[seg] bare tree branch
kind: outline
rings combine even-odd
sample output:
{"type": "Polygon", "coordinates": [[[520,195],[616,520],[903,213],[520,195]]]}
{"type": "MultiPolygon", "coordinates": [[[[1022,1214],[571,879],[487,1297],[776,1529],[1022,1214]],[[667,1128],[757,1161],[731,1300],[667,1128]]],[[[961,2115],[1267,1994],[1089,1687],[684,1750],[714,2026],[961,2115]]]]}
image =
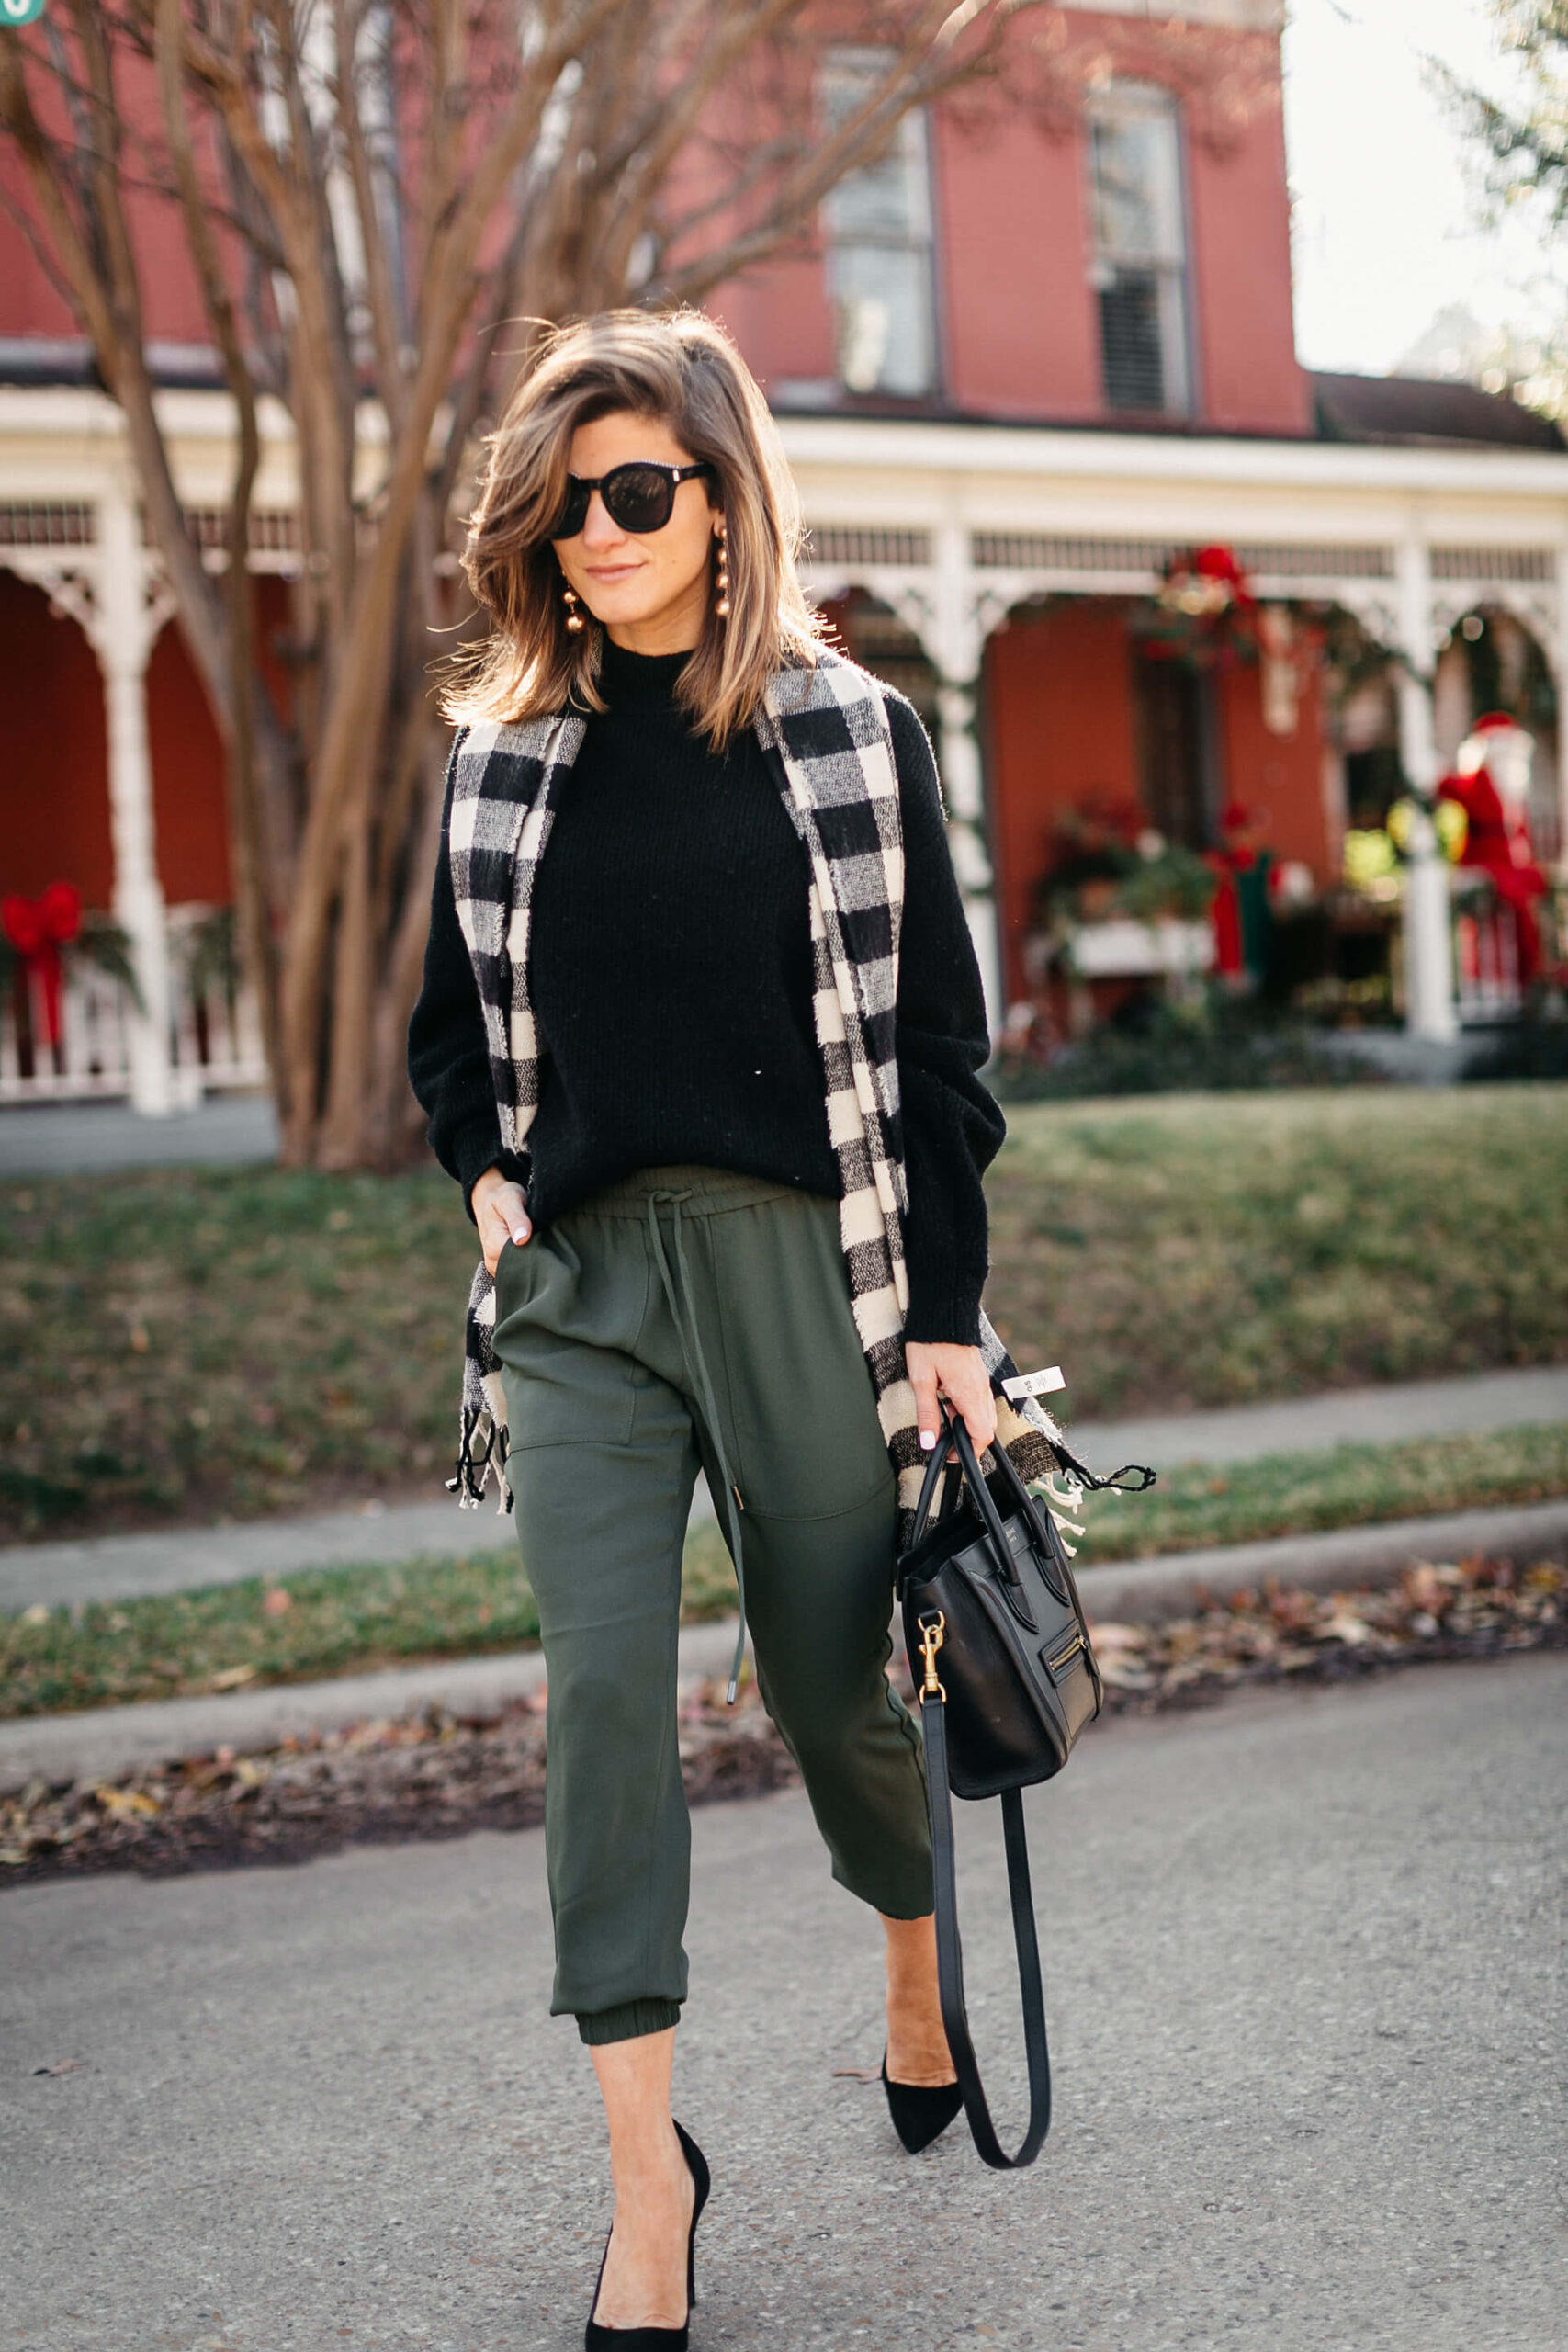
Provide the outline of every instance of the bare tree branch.
{"type": "Polygon", "coordinates": [[[72,307],[73,288],[70,280],[58,266],[55,253],[39,222],[16,199],[8,189],[0,186],[0,209],[13,221],[26,240],[41,272],[52,289],[68,309],[72,307]]]}
{"type": "Polygon", "coordinates": [[[260,450],[254,386],[239,337],[233,306],[212,230],[186,119],[180,37],[181,0],[156,0],[155,65],[164,133],[180,193],[185,228],[209,320],[219,345],[238,418],[238,440],[228,528],[228,661],[232,687],[229,707],[228,761],[235,890],[243,964],[255,990],[268,1066],[282,1112],[287,1110],[287,1080],[279,1029],[276,954],[271,917],[282,868],[281,843],[270,835],[257,768],[254,625],[252,583],[248,566],[250,510],[260,450]]]}
{"type": "Polygon", "coordinates": [[[380,212],[376,200],[373,169],[368,151],[360,104],[357,46],[363,8],[333,0],[336,58],[335,91],[353,187],[366,267],[365,299],[370,314],[380,396],[394,432],[400,430],[404,414],[402,340],[399,310],[380,212]]]}
{"type": "Polygon", "coordinates": [[[904,50],[897,51],[886,77],[874,85],[859,107],[850,110],[829,138],[806,143],[793,167],[784,173],[765,214],[755,224],[662,279],[658,292],[666,300],[694,300],[767,254],[787,237],[799,232],[846,173],[876,156],[904,116],[987,67],[1002,30],[1002,14],[981,0],[967,0],[957,9],[937,0],[918,11],[904,50]],[[966,56],[957,54],[962,37],[977,22],[988,19],[989,40],[966,56]]]}
{"type": "Polygon", "coordinates": [[[661,118],[648,114],[635,144],[629,141],[624,157],[613,160],[606,174],[619,179],[619,216],[589,268],[592,276],[625,286],[629,256],[642,229],[649,205],[680,151],[740,58],[803,13],[802,0],[757,0],[755,5],[738,12],[717,39],[705,42],[661,118]]]}

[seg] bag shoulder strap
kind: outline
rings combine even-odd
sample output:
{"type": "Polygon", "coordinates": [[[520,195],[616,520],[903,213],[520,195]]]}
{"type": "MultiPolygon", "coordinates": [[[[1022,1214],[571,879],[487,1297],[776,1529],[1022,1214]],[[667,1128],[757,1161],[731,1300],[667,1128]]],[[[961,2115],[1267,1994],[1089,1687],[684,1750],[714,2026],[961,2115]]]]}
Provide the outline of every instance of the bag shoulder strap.
{"type": "Polygon", "coordinates": [[[932,1845],[940,1993],[943,2025],[975,2144],[983,2161],[995,2169],[1021,2169],[1032,2164],[1047,2134],[1051,2119],[1051,2084],[1047,2033],[1021,1792],[1012,1788],[1001,1795],[1010,1904],[1021,1982],[1030,2098],[1029,2125],[1018,2151],[1010,2156],[1002,2149],[990,2116],[968,2028],[956,1900],[955,1857],[946,1742],[945,1702],[939,1687],[922,1694],[921,1712],[932,1845]]]}

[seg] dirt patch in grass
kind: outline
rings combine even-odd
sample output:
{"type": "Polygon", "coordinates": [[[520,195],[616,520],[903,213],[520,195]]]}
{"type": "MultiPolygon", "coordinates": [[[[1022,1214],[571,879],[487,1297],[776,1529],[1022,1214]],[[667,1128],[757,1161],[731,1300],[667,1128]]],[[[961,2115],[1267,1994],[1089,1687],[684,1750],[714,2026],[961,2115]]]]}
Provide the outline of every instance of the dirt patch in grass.
{"type": "MultiPolygon", "coordinates": [[[[993,1317],[1022,1363],[1061,1363],[1073,1415],[1182,1410],[1355,1384],[1568,1358],[1568,1086],[1171,1098],[1014,1108],[1010,1139],[991,1174],[993,1317]]],[[[208,1167],[0,1184],[0,1542],[265,1515],[382,1498],[438,1497],[455,1444],[463,1311],[476,1246],[450,1182],[437,1172],[386,1178],[208,1167]]]]}
{"type": "MultiPolygon", "coordinates": [[[[354,1841],[445,1837],[480,1827],[525,1828],[542,1820],[546,1767],[544,1694],[488,1719],[458,1719],[437,1711],[400,1722],[373,1723],[243,1756],[225,1747],[102,1782],[35,1783],[0,1806],[0,1885],[119,1868],[156,1875],[205,1867],[299,1861],[354,1841]]],[[[1503,1563],[1414,1567],[1393,1591],[1325,1596],[1296,1590],[1239,1595],[1192,1618],[1153,1627],[1101,1624],[1095,1634],[1110,1715],[1201,1706],[1241,1688],[1340,1679],[1441,1659],[1492,1657],[1568,1643],[1568,1570],[1550,1563],[1520,1572],[1503,1563]]],[[[723,1706],[721,1683],[706,1682],[683,1694],[680,1729],[681,1767],[691,1803],[758,1794],[792,1784],[796,1773],[748,1679],[737,1709],[723,1706]]]]}

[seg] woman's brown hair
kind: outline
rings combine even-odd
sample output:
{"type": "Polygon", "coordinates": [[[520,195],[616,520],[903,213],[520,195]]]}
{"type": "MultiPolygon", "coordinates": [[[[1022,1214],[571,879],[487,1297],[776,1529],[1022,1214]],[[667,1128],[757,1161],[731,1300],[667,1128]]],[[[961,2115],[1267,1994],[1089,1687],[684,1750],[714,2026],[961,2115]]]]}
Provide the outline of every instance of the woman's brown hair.
{"type": "Polygon", "coordinates": [[[821,624],[800,588],[795,566],[802,537],[797,498],[772,416],[754,379],[723,329],[695,309],[661,315],[626,309],[606,312],[551,333],[527,368],[487,445],[488,458],[462,560],[465,578],[493,622],[489,637],[462,656],[440,699],[444,716],[456,725],[479,720],[513,722],[577,707],[603,709],[595,684],[602,634],[596,624],[575,635],[567,631],[562,575],[548,534],[565,506],[570,440],[577,425],[624,411],[662,421],[694,461],[714,467],[709,501],[725,516],[729,614],[720,618],[711,599],[700,640],[680,678],[678,692],[700,731],[717,749],[751,718],[774,672],[813,662],[821,624]]]}

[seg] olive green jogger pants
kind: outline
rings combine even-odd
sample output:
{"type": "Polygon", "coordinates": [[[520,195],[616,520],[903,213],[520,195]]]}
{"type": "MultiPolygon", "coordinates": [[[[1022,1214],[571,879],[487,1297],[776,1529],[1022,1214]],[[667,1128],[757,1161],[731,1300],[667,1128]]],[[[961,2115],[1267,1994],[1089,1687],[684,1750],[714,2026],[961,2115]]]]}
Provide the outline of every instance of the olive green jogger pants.
{"type": "Polygon", "coordinates": [[[762,1699],[799,1768],[839,1883],[889,1917],[921,1917],[933,1904],[919,1732],[886,1680],[896,1521],[895,1483],[852,1312],[834,1202],[707,1169],[646,1170],[608,1189],[501,1257],[495,1342],[506,1388],[519,1544],[538,1606],[547,1675],[547,1857],[558,1954],[551,2013],[575,2013],[584,2041],[604,2043],[673,2026],[685,1994],[690,1833],[677,1749],[677,1638],[683,1538],[699,1461],[726,1527],[726,1486],[737,1496],[745,1601],[762,1699]]]}

